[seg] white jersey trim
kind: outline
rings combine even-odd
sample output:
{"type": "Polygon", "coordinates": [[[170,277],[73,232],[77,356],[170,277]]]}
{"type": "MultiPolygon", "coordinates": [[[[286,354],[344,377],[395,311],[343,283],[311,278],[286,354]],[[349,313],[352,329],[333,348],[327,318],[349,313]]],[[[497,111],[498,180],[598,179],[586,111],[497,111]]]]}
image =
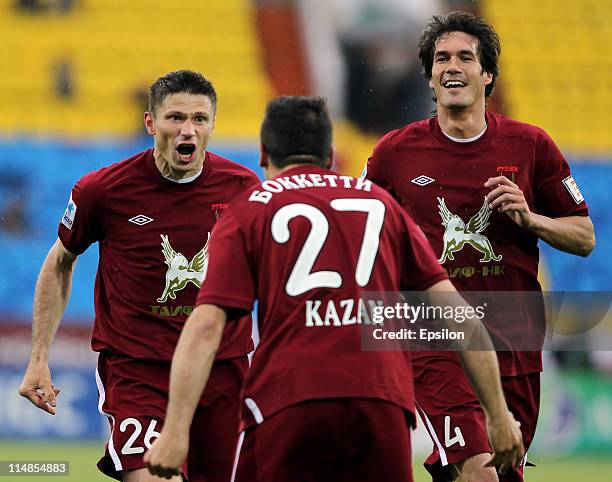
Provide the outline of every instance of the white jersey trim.
{"type": "Polygon", "coordinates": [[[239,435],[234,461],[231,478],[231,482],[235,482],[235,479],[241,451],[245,435],[245,431],[241,431],[239,435]]]}
{"type": "Polygon", "coordinates": [[[486,125],[484,130],[478,134],[470,138],[460,138],[454,137],[448,134],[443,131],[442,132],[447,138],[455,142],[462,143],[467,143],[472,142],[477,140],[484,135],[487,129],[486,125]]]}
{"type": "Polygon", "coordinates": [[[119,457],[114,447],[113,439],[113,435],[115,427],[115,421],[113,416],[105,413],[102,408],[105,401],[105,390],[97,368],[96,367],[95,373],[95,377],[97,386],[99,393],[98,411],[105,416],[111,420],[111,431],[109,440],[108,445],[108,450],[112,460],[113,460],[115,466],[115,470],[119,471],[123,470],[121,462],[119,457]]]}
{"type": "Polygon", "coordinates": [[[196,174],[187,178],[178,179],[174,179],[166,176],[162,176],[166,179],[172,182],[179,184],[183,184],[191,182],[198,178],[201,174],[203,170],[204,169],[200,169],[196,174]]]}
{"type": "Polygon", "coordinates": [[[251,319],[252,319],[251,335],[251,339],[253,343],[254,349],[247,355],[249,364],[249,369],[251,366],[253,357],[254,357],[260,342],[259,327],[259,322],[257,316],[257,310],[255,309],[252,313],[251,319]]]}
{"type": "Polygon", "coordinates": [[[437,448],[439,452],[441,464],[444,466],[448,466],[448,459],[445,451],[440,441],[437,436],[433,427],[430,421],[424,411],[417,404],[416,406],[421,416],[424,420],[429,434],[437,448]]]}
{"type": "Polygon", "coordinates": [[[360,175],[360,178],[366,178],[367,174],[367,170],[368,166],[367,163],[366,163],[360,175]]]}
{"type": "Polygon", "coordinates": [[[244,402],[247,407],[251,412],[252,413],[257,424],[261,424],[264,420],[264,418],[260,410],[255,401],[251,398],[245,398],[244,402]]]}

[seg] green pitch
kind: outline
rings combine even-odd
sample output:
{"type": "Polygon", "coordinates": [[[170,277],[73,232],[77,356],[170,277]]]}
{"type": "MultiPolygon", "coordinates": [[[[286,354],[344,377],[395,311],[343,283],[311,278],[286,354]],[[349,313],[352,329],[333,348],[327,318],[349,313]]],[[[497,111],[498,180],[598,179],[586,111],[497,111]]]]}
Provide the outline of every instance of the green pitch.
{"type": "MultiPolygon", "coordinates": [[[[32,477],[0,477],[0,481],[33,482],[51,481],[58,482],[108,482],[112,480],[100,474],[95,465],[103,450],[103,442],[64,443],[51,440],[34,443],[0,440],[0,460],[42,460],[46,461],[57,460],[68,460],[70,465],[70,475],[66,477],[50,477],[43,475],[32,477]]],[[[557,460],[533,458],[538,467],[526,469],[526,482],[566,482],[607,480],[612,472],[612,457],[575,457],[557,460]]],[[[414,467],[415,482],[427,482],[431,480],[420,465],[421,456],[415,456],[413,463],[414,467]]]]}
{"type": "MultiPolygon", "coordinates": [[[[534,457],[530,460],[538,466],[536,467],[527,467],[525,471],[525,482],[566,482],[589,481],[598,481],[609,480],[608,478],[612,472],[612,457],[603,457],[574,457],[562,459],[543,459],[534,457]]],[[[415,482],[432,482],[424,468],[418,464],[422,463],[420,457],[414,456],[413,463],[414,478],[415,482]]]]}
{"type": "Polygon", "coordinates": [[[108,482],[113,480],[101,474],[95,465],[103,453],[104,447],[104,441],[96,442],[70,443],[56,442],[51,439],[40,442],[14,442],[6,440],[0,440],[0,461],[14,460],[69,461],[69,476],[50,477],[43,474],[38,476],[0,477],[0,481],[33,482],[51,481],[60,482],[108,482]]]}

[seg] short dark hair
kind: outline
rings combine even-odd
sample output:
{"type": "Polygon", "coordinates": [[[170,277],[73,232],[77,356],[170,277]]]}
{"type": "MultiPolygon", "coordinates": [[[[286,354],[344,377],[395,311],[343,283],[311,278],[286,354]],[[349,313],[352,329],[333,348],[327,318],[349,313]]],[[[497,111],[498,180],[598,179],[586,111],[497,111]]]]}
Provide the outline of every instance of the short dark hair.
{"type": "Polygon", "coordinates": [[[208,96],[212,104],[213,109],[216,110],[217,95],[212,83],[204,77],[200,73],[188,70],[177,70],[169,73],[159,78],[150,86],[149,93],[149,111],[154,115],[157,107],[161,104],[168,95],[179,93],[184,93],[208,96]]]}
{"type": "Polygon", "coordinates": [[[498,60],[501,51],[500,38],[492,26],[486,23],[482,17],[477,17],[471,13],[462,11],[453,11],[444,16],[433,16],[431,20],[427,25],[419,41],[419,56],[423,70],[423,74],[429,81],[432,77],[433,61],[436,43],[445,34],[451,32],[462,32],[474,36],[478,41],[478,49],[479,59],[484,72],[492,74],[492,82],[485,89],[485,97],[491,97],[496,80],[499,75],[498,60]]]}
{"type": "Polygon", "coordinates": [[[272,163],[277,167],[282,168],[295,163],[309,163],[325,166],[331,149],[332,141],[332,124],[325,99],[320,97],[312,96],[283,96],[272,100],[268,103],[264,120],[261,127],[261,142],[272,163]]]}

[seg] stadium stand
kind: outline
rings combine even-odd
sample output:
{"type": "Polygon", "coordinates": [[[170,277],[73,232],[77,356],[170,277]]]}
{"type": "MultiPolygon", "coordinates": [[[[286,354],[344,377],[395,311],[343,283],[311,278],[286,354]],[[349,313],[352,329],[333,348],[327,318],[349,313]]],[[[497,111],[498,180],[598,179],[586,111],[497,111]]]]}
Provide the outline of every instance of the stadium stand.
{"type": "Polygon", "coordinates": [[[0,130],[7,133],[25,132],[49,135],[94,137],[109,134],[126,137],[142,130],[142,93],[152,80],[169,71],[184,67],[200,71],[215,81],[220,97],[220,117],[215,131],[219,137],[251,138],[257,135],[261,115],[271,90],[265,74],[256,30],[251,19],[254,7],[248,0],[225,0],[221,2],[195,2],[177,5],[173,2],[136,0],[128,2],[97,0],[84,0],[76,3],[69,12],[61,15],[54,12],[32,12],[15,9],[13,2],[0,1],[0,29],[3,33],[2,65],[12,74],[0,77],[0,130]],[[61,96],[56,91],[57,70],[64,62],[70,66],[71,97],[61,96]]]}
{"type": "Polygon", "coordinates": [[[596,156],[609,155],[612,145],[608,121],[612,106],[612,24],[612,2],[604,0],[566,0],[533,2],[528,0],[505,1],[501,0],[489,0],[482,2],[482,13],[496,28],[502,39],[501,74],[505,98],[505,110],[515,118],[541,126],[566,150],[576,154],[596,156]]]}

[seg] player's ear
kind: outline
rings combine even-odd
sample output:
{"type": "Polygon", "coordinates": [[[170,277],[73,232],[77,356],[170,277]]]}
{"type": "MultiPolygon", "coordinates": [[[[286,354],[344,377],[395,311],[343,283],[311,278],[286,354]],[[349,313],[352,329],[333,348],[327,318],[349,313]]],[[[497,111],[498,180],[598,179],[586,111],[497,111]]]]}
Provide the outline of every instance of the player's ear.
{"type": "Polygon", "coordinates": [[[483,71],[484,83],[485,86],[491,84],[493,80],[493,74],[489,72],[483,71]]]}
{"type": "Polygon", "coordinates": [[[431,77],[428,82],[429,87],[432,89],[434,89],[434,87],[433,82],[431,77]]]}
{"type": "Polygon", "coordinates": [[[149,135],[153,135],[152,136],[156,134],[155,127],[154,119],[152,113],[148,112],[144,112],[144,124],[147,131],[149,135]]]}
{"type": "Polygon", "coordinates": [[[269,157],[265,147],[263,144],[260,144],[260,153],[259,166],[265,169],[269,166],[269,157]]]}
{"type": "Polygon", "coordinates": [[[334,147],[332,146],[327,157],[325,166],[323,166],[327,169],[331,169],[334,164],[336,156],[336,151],[334,147]]]}

